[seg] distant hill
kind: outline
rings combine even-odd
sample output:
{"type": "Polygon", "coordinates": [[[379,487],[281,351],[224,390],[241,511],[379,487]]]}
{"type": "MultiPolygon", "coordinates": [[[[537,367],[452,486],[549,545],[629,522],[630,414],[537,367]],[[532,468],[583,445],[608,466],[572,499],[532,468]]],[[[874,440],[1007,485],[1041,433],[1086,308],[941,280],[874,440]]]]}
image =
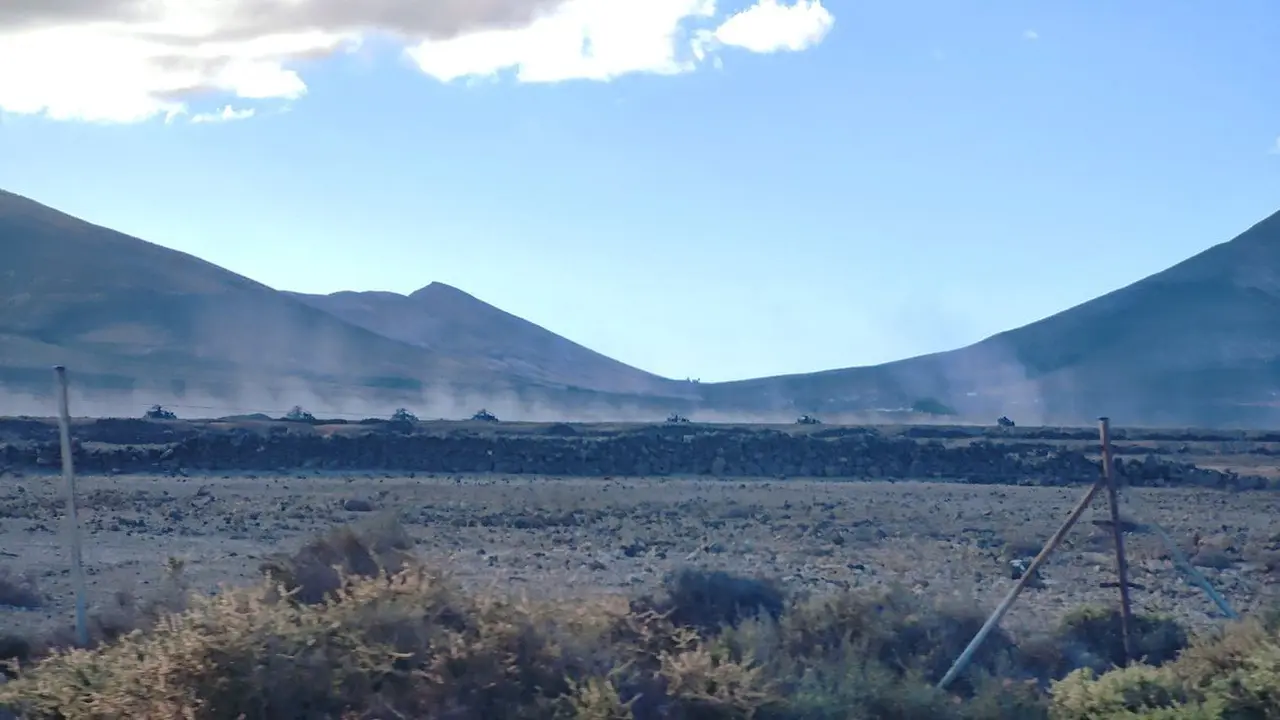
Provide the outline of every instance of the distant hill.
{"type": "Polygon", "coordinates": [[[187,254],[161,247],[75,218],[19,196],[0,191],[0,379],[8,388],[49,387],[49,366],[58,362],[72,367],[79,384],[103,391],[166,388],[181,391],[196,385],[205,393],[233,394],[243,387],[257,388],[300,379],[318,385],[367,385],[373,388],[413,390],[425,382],[448,382],[476,388],[528,383],[497,366],[398,341],[344,321],[295,298],[187,254]]]}
{"type": "Polygon", "coordinates": [[[356,396],[381,409],[398,399],[454,397],[448,416],[501,397],[503,413],[534,414],[540,419],[651,419],[676,410],[699,418],[788,419],[804,412],[830,420],[902,419],[910,407],[952,407],[960,418],[989,423],[1004,413],[1023,424],[1083,422],[1105,413],[1122,425],[1280,425],[1280,212],[1235,238],[1139,282],[1042,320],[959,349],[880,365],[726,383],[693,384],[659,377],[613,360],[444,284],[433,283],[410,295],[370,292],[305,295],[278,291],[212,264],[66,215],[28,199],[0,191],[0,392],[48,393],[52,363],[71,366],[79,388],[147,397],[223,397],[236,412],[275,407],[299,397],[324,399],[328,388],[337,388],[331,407],[348,408],[356,396]]]}
{"type": "Polygon", "coordinates": [[[543,418],[557,407],[590,416],[624,407],[661,417],[672,398],[694,399],[690,385],[662,379],[616,362],[444,285],[433,284],[410,296],[370,293],[307,296],[279,291],[194,257],[80,220],[26,198],[0,190],[0,407],[6,395],[50,393],[52,364],[68,365],[77,389],[102,395],[137,396],[133,403],[225,399],[223,410],[279,409],[297,401],[328,410],[370,407],[388,413],[393,403],[429,399],[437,413],[464,416],[487,404],[506,413],[534,411],[543,418]]]}
{"type": "Polygon", "coordinates": [[[836,412],[875,407],[903,407],[922,397],[939,398],[967,416],[993,418],[1002,412],[1029,422],[1081,422],[1106,413],[1120,423],[1162,425],[1280,425],[1280,213],[1276,213],[1227,243],[1220,244],[1162,272],[1052,316],[956,350],[875,366],[703,386],[712,405],[754,404],[769,398],[818,411],[836,412]]]}
{"type": "Polygon", "coordinates": [[[495,363],[518,375],[556,385],[572,385],[592,390],[615,393],[695,396],[694,387],[675,382],[621,363],[564,338],[544,328],[495,307],[449,285],[434,282],[409,295],[386,292],[340,292],[328,295],[291,294],[295,298],[358,326],[415,346],[447,352],[454,357],[479,359],[495,363]]]}

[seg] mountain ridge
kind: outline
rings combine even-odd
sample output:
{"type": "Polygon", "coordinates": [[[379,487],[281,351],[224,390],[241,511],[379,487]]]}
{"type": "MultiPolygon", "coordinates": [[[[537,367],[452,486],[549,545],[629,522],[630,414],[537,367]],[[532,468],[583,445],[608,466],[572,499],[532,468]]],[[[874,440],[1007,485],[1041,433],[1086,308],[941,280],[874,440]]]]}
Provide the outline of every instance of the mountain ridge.
{"type": "Polygon", "coordinates": [[[952,405],[963,417],[984,421],[1005,413],[1027,422],[1080,422],[1104,413],[1127,424],[1274,424],[1280,416],[1280,212],[1176,265],[1059,313],[960,348],[876,365],[698,385],[665,378],[615,360],[444,283],[431,283],[410,294],[354,290],[319,296],[278,290],[192,256],[83,221],[27,198],[0,190],[0,339],[0,383],[7,388],[48,388],[48,365],[67,363],[107,391],[187,392],[196,385],[213,394],[232,391],[218,376],[262,376],[253,387],[337,384],[379,396],[379,402],[451,392],[475,401],[506,393],[515,413],[533,406],[575,417],[631,413],[697,412],[701,416],[783,416],[805,412],[845,419],[901,410],[926,399],[952,405]]]}
{"type": "Polygon", "coordinates": [[[433,282],[407,295],[382,291],[342,291],[325,295],[286,293],[353,324],[423,348],[448,347],[453,353],[505,363],[525,376],[554,384],[571,385],[597,391],[686,396],[692,395],[679,383],[622,363],[481,300],[464,291],[440,282],[433,282]]]}
{"type": "MultiPolygon", "coordinates": [[[[1280,388],[1280,212],[1276,212],[1235,236],[1170,267],[1115,290],[1026,325],[1000,332],[964,347],[878,365],[738,381],[738,392],[779,392],[797,381],[822,384],[834,393],[877,392],[892,402],[909,402],[909,396],[943,395],[977,413],[1028,411],[1031,416],[1070,417],[1077,421],[1104,413],[1174,423],[1197,416],[1213,421],[1232,413],[1223,403],[1273,403],[1280,388]],[[994,402],[967,401],[969,392],[988,393],[994,402]],[[1135,397],[1133,390],[1146,384],[1156,398],[1135,397]],[[1184,406],[1188,412],[1164,411],[1160,406],[1184,406]],[[1026,401],[1048,408],[1016,407],[1026,401]],[[1237,373],[1239,382],[1222,376],[1237,373]]],[[[1254,422],[1280,422],[1280,412],[1240,410],[1254,422]]]]}
{"type": "MultiPolygon", "coordinates": [[[[193,256],[89,223],[10,192],[0,196],[0,245],[7,268],[0,275],[0,367],[11,370],[58,363],[75,365],[82,377],[158,370],[156,358],[185,365],[189,374],[209,376],[253,367],[266,375],[304,366],[307,375],[395,379],[411,364],[450,378],[462,368],[455,360],[349,324],[258,282],[193,256]],[[45,350],[34,357],[18,352],[18,347],[45,350]]],[[[480,382],[497,380],[495,373],[474,369],[470,372],[480,382]]]]}

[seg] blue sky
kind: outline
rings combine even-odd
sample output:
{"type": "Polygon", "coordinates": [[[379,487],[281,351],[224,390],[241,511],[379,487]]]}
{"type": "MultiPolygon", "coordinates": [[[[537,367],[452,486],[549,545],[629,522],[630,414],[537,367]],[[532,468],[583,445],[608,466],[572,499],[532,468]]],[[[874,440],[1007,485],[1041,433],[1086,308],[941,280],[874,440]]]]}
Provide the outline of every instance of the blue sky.
{"type": "MultiPolygon", "coordinates": [[[[84,18],[42,18],[0,36],[0,186],[92,221],[191,253],[278,288],[309,292],[377,289],[405,292],[441,280],[623,361],[669,376],[720,380],[875,363],[959,346],[1045,316],[1148,275],[1233,236],[1280,207],[1280,7],[1274,0],[1056,3],[1005,0],[857,2],[826,0],[827,28],[762,23],[712,35],[748,2],[720,2],[713,12],[682,19],[672,39],[631,0],[573,0],[583,7],[614,2],[594,37],[508,33],[410,42],[414,56],[388,34],[351,32],[308,45],[295,38],[283,69],[243,63],[189,94],[174,80],[117,59],[137,50],[84,18]],[[609,68],[565,65],[585,47],[612,61],[609,68]],[[502,60],[524,61],[524,75],[482,72],[502,60]]],[[[195,60],[242,51],[223,44],[195,60]]],[[[673,8],[682,0],[648,0],[647,8],[673,8]]]]}

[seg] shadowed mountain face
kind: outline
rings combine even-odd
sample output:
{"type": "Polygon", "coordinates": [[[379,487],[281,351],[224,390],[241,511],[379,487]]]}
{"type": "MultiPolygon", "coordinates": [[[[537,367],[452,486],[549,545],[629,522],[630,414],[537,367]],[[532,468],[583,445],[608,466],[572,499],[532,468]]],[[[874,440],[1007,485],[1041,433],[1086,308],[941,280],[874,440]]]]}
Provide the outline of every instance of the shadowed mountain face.
{"type": "Polygon", "coordinates": [[[753,380],[707,387],[711,403],[751,397],[788,399],[813,408],[899,407],[925,397],[942,398],[966,414],[990,418],[1002,412],[1029,422],[1080,422],[1106,414],[1123,423],[1160,425],[1223,424],[1271,425],[1280,422],[1280,216],[1278,212],[1237,237],[1143,280],[1050,317],[959,349],[877,366],[753,380]]]}
{"type": "Polygon", "coordinates": [[[58,362],[72,367],[79,382],[106,390],[146,387],[179,387],[193,381],[213,392],[272,383],[286,377],[370,384],[379,387],[414,387],[425,377],[480,384],[511,380],[498,368],[461,362],[445,354],[403,343],[350,324],[273,289],[193,257],[82,221],[16,195],[0,192],[0,380],[10,387],[34,383],[41,391],[49,386],[49,366],[58,362]]]}
{"type": "Polygon", "coordinates": [[[1024,424],[1082,422],[1106,413],[1122,424],[1175,425],[1272,425],[1280,422],[1280,212],[1236,238],[1142,281],[1042,320],[960,349],[881,365],[727,383],[693,385],[656,376],[612,360],[444,284],[434,283],[412,294],[345,292],[322,296],[280,292],[196,258],[82,221],[24,198],[0,191],[0,384],[5,391],[48,392],[51,364],[68,364],[82,385],[102,390],[239,395],[279,386],[340,387],[349,392],[410,396],[445,390],[472,398],[507,394],[568,419],[618,419],[673,411],[782,417],[803,412],[851,419],[933,398],[958,409],[962,416],[987,422],[1004,413],[1024,424]]]}
{"type": "Polygon", "coordinates": [[[6,393],[47,395],[51,389],[50,365],[67,364],[79,390],[135,395],[147,402],[175,402],[175,398],[227,398],[240,407],[276,409],[297,402],[319,409],[370,407],[388,413],[394,401],[448,415],[469,414],[480,406],[500,404],[509,413],[536,409],[541,416],[558,407],[599,414],[614,408],[648,408],[645,413],[667,412],[666,401],[681,394],[691,403],[694,391],[687,384],[664,380],[609,359],[443,285],[432,285],[410,296],[370,293],[314,297],[278,291],[199,259],[83,221],[14,194],[0,192],[0,401],[6,393]]]}
{"type": "Polygon", "coordinates": [[[692,396],[692,389],[686,383],[677,383],[613,360],[532,323],[483,302],[462,291],[441,283],[433,283],[407,296],[388,292],[341,292],[328,295],[292,294],[295,298],[330,313],[350,323],[406,343],[447,352],[454,356],[498,363],[514,373],[551,384],[575,386],[597,391],[663,395],[680,394],[692,396]]]}

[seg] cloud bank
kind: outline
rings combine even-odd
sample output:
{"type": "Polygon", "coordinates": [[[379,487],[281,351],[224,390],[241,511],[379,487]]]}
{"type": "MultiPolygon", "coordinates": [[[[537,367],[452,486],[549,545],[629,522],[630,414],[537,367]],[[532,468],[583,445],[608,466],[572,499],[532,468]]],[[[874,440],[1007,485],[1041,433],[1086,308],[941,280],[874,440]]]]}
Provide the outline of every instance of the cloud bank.
{"type": "Polygon", "coordinates": [[[444,82],[512,74],[520,82],[543,83],[576,80],[605,81],[633,73],[672,75],[694,71],[727,48],[761,54],[803,51],[823,41],[835,22],[820,0],[762,0],[736,11],[722,11],[715,0],[3,0],[0,4],[0,111],[43,115],[53,119],[127,123],[184,116],[203,123],[249,118],[253,107],[191,114],[189,102],[209,93],[242,101],[288,101],[306,94],[305,61],[357,49],[364,38],[376,33],[397,38],[414,64],[426,75],[444,82]]]}

